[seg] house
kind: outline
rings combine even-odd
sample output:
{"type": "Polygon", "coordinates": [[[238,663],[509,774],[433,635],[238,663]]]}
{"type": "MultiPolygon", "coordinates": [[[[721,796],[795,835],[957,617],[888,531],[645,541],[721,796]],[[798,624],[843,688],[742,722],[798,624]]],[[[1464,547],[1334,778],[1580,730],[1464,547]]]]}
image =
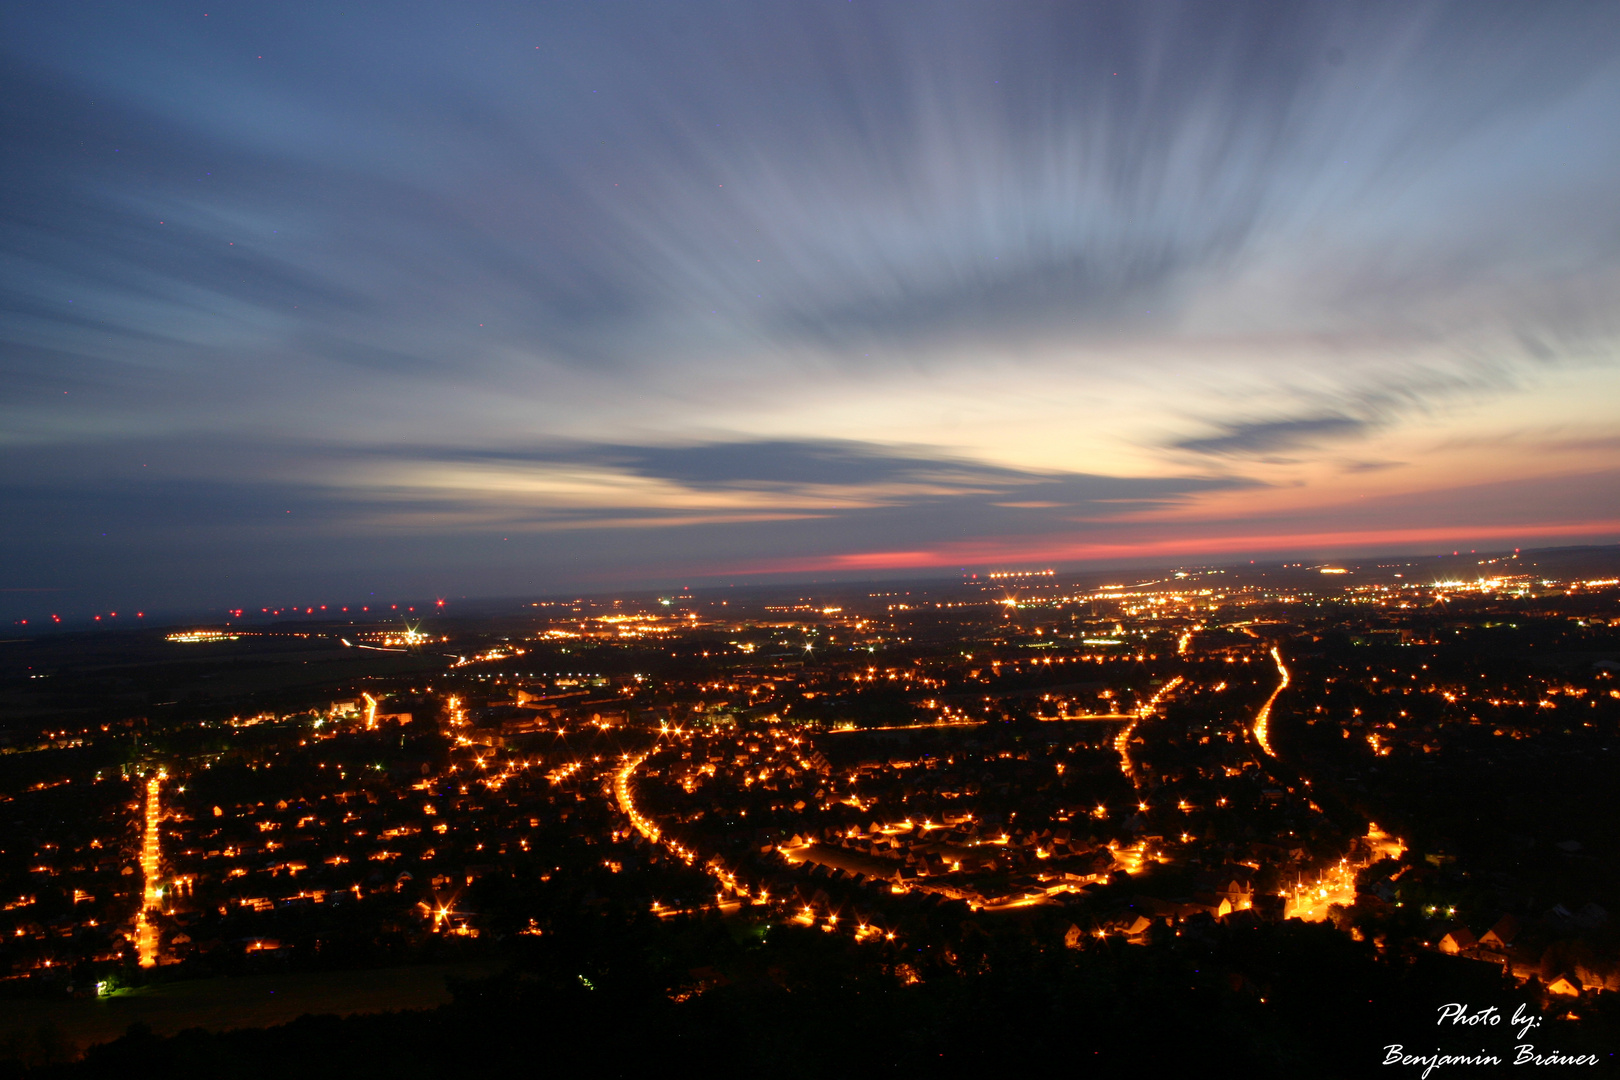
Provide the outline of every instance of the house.
{"type": "Polygon", "coordinates": [[[1223,921],[1228,927],[1246,929],[1258,928],[1263,922],[1260,912],[1253,908],[1238,910],[1226,917],[1223,921]]]}
{"type": "Polygon", "coordinates": [[[1504,950],[1515,940],[1521,929],[1519,921],[1510,914],[1504,914],[1497,922],[1478,939],[1478,944],[1491,949],[1504,950]]]}
{"type": "Polygon", "coordinates": [[[1253,902],[1253,908],[1260,917],[1272,921],[1281,921],[1286,913],[1286,898],[1278,894],[1264,893],[1256,896],[1253,902]]]}
{"type": "Polygon", "coordinates": [[[1253,898],[1252,872],[1246,867],[1238,868],[1223,866],[1213,876],[1205,877],[1203,891],[1210,892],[1226,899],[1234,910],[1252,904],[1253,898]]]}
{"type": "Polygon", "coordinates": [[[1454,955],[1471,949],[1477,946],[1479,942],[1467,927],[1459,927],[1449,932],[1440,939],[1438,946],[1441,952],[1454,955]]]}
{"type": "Polygon", "coordinates": [[[1136,895],[1131,898],[1131,906],[1153,917],[1170,917],[1178,915],[1177,904],[1156,897],[1145,895],[1136,895]]]}
{"type": "Polygon", "coordinates": [[[1082,872],[1093,875],[1101,875],[1110,870],[1115,864],[1115,859],[1111,851],[1106,848],[1099,848],[1081,858],[1079,864],[1082,872]]]}
{"type": "Polygon", "coordinates": [[[1124,911],[1102,920],[1097,928],[1106,933],[1120,933],[1130,937],[1135,937],[1145,932],[1152,924],[1152,920],[1141,913],[1129,911],[1124,911]]]}
{"type": "Polygon", "coordinates": [[[1561,974],[1546,986],[1549,993],[1567,996],[1578,996],[1585,990],[1580,981],[1576,976],[1569,974],[1561,974]]]}

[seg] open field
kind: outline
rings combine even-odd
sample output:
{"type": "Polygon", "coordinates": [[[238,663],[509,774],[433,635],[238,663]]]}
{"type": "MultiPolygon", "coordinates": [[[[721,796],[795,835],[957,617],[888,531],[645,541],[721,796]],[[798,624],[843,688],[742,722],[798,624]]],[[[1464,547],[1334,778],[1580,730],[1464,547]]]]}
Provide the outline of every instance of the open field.
{"type": "Polygon", "coordinates": [[[497,960],[336,972],[294,973],[185,981],[139,988],[92,1000],[12,1000],[0,1010],[0,1047],[36,1031],[44,1024],[53,1023],[63,1038],[80,1049],[120,1037],[133,1023],[145,1023],[161,1036],[199,1027],[212,1031],[278,1025],[308,1014],[348,1015],[373,1012],[430,1009],[451,1001],[446,978],[474,978],[493,974],[502,964],[497,960]]]}

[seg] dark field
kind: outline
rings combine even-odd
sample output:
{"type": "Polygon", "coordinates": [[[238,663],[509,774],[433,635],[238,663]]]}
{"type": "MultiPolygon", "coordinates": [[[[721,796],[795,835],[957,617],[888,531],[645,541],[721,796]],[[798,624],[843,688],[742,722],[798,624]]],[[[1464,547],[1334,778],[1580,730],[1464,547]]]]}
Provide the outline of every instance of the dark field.
{"type": "Polygon", "coordinates": [[[215,1032],[240,1028],[277,1026],[307,1014],[345,1016],[366,1013],[431,1009],[451,1001],[446,979],[484,978],[499,969],[499,961],[484,961],[351,971],[284,973],[163,983],[119,992],[100,998],[72,1000],[54,999],[6,1001],[0,1012],[0,1046],[36,1037],[42,1025],[53,1025],[59,1037],[77,1051],[121,1037],[136,1022],[165,1037],[193,1027],[215,1032]]]}

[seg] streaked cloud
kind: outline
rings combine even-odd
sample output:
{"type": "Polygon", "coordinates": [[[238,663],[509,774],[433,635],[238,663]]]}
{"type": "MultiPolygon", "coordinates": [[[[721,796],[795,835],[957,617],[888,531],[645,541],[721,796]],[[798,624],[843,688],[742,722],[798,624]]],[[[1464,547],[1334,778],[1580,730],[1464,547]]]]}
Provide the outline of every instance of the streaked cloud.
{"type": "MultiPolygon", "coordinates": [[[[732,566],[916,567],[942,559],[1088,558],[1464,530],[1486,535],[1603,528],[1585,479],[1619,466],[1620,240],[1612,179],[1620,165],[1620,9],[1605,5],[981,4],[397,5],[344,11],[249,2],[203,14],[186,4],[15,6],[0,17],[0,379],[0,470],[11,589],[49,579],[120,597],[176,570],[164,561],[198,536],[230,535],[264,582],[313,580],[309,556],[253,544],[288,530],[255,515],[260,503],[311,517],[336,583],[415,534],[425,577],[498,591],[512,565],[551,565],[547,582],[639,580],[732,566]],[[123,520],[143,537],[107,573],[84,565],[97,518],[123,520]],[[1453,492],[1536,483],[1538,499],[1438,521],[1453,492]],[[502,562],[502,533],[528,535],[527,564],[502,562]],[[1372,533],[1345,524],[1379,506],[1372,533]]],[[[199,602],[240,587],[225,554],[188,588],[199,602]]]]}
{"type": "Polygon", "coordinates": [[[1218,434],[1182,440],[1173,445],[1180,449],[1208,455],[1234,455],[1251,454],[1316,445],[1330,441],[1353,438],[1365,432],[1368,426],[1366,421],[1346,416],[1329,415],[1305,418],[1228,424],[1218,434]]]}

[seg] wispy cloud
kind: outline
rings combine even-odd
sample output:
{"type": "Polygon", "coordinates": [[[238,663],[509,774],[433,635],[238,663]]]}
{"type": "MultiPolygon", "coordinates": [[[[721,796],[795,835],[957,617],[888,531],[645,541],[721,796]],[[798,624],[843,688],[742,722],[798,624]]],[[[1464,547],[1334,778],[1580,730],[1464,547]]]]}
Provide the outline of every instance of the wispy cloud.
{"type": "Polygon", "coordinates": [[[1218,434],[1182,440],[1173,445],[1179,449],[1206,455],[1252,455],[1321,444],[1330,441],[1352,439],[1365,433],[1370,426],[1366,421],[1346,416],[1320,416],[1307,418],[1227,424],[1218,434]]]}
{"type": "MultiPolygon", "coordinates": [[[[1620,249],[1611,189],[1620,161],[1620,9],[1612,5],[1290,4],[688,4],[534,5],[491,0],[318,10],[252,1],[203,16],[188,4],[12,5],[0,39],[0,435],[7,538],[0,565],[86,574],[53,538],[99,535],[103,517],[183,538],[257,521],[253,507],[285,502],[350,567],[403,536],[432,537],[422,556],[453,573],[501,555],[501,530],[537,537],[525,563],[642,580],[658,565],[775,553],[881,562],[882,551],[1060,549],[1047,540],[1152,521],[1162,531],[1228,513],[1288,536],[1316,533],[1271,516],[1293,492],[1299,519],[1341,497],[1400,506],[1415,529],[1435,504],[1400,497],[1540,475],[1579,518],[1581,493],[1562,479],[1605,462],[1617,433],[1620,249]],[[168,517],[122,499],[147,491],[168,517]]],[[[157,544],[125,564],[130,587],[167,565],[157,544]]],[[[307,575],[308,558],[256,553],[264,574],[307,575]]],[[[1504,529],[1529,512],[1498,505],[1504,529]]]]}

